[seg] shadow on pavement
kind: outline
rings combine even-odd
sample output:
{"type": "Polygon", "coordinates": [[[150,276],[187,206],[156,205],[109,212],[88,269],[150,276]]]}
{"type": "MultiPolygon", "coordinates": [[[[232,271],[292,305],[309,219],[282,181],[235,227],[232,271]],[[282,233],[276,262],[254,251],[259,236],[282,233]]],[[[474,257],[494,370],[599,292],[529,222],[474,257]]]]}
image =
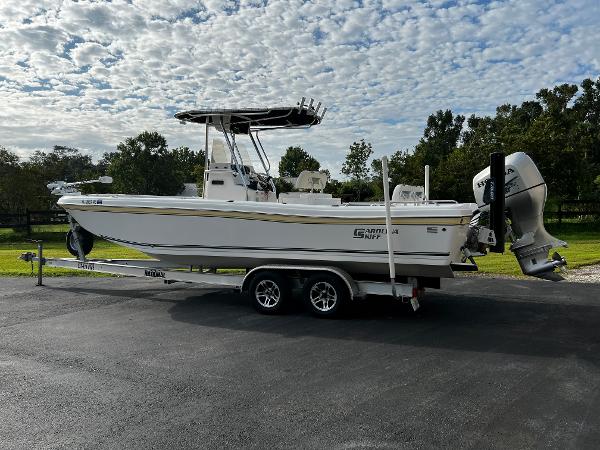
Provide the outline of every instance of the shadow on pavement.
{"type": "Polygon", "coordinates": [[[489,352],[547,357],[575,357],[585,359],[597,365],[600,361],[600,334],[597,329],[600,322],[600,307],[593,305],[575,305],[535,302],[515,301],[478,296],[429,291],[419,311],[414,313],[409,305],[387,298],[374,297],[357,303],[341,318],[332,320],[315,318],[297,308],[288,315],[278,316],[263,316],[254,312],[247,297],[236,294],[214,292],[199,296],[192,296],[174,304],[169,311],[174,320],[200,325],[234,330],[268,333],[285,337],[311,337],[354,340],[410,346],[455,349],[463,351],[489,352]]]}
{"type": "Polygon", "coordinates": [[[93,287],[86,286],[54,287],[56,291],[119,297],[123,300],[136,299],[172,304],[168,310],[173,320],[182,322],[231,330],[265,333],[288,338],[305,337],[352,340],[386,344],[547,357],[574,357],[589,361],[596,365],[600,362],[600,304],[596,305],[594,299],[600,286],[559,285],[537,282],[504,282],[459,281],[445,291],[428,290],[420,311],[414,313],[409,305],[389,298],[373,297],[354,303],[342,318],[330,320],[314,318],[304,311],[299,301],[289,314],[277,316],[263,316],[254,311],[248,297],[231,291],[200,289],[183,284],[174,286],[150,285],[141,289],[111,286],[93,287]],[[512,288],[511,295],[504,293],[512,288]]]}

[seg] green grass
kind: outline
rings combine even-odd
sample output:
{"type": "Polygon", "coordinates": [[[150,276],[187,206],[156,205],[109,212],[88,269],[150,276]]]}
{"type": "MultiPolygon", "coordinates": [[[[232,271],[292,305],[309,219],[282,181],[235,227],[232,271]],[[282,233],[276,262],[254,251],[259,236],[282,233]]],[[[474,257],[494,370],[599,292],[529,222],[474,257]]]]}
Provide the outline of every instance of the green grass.
{"type": "MultiPolygon", "coordinates": [[[[31,239],[41,239],[45,241],[60,241],[64,243],[65,235],[69,228],[69,225],[64,224],[55,225],[33,226],[31,239]]],[[[26,242],[27,236],[23,230],[16,231],[9,228],[0,228],[0,243],[11,243],[26,242]]]]}
{"type": "MultiPolygon", "coordinates": [[[[558,251],[567,261],[567,268],[572,269],[588,265],[600,263],[600,228],[598,224],[594,223],[565,223],[560,226],[554,224],[546,226],[548,232],[554,236],[567,242],[569,246],[568,248],[558,248],[551,251],[558,251]]],[[[491,253],[484,257],[476,258],[480,273],[497,274],[516,276],[523,276],[517,261],[506,245],[506,250],[504,254],[499,254],[491,253]]]]}
{"type": "MultiPolygon", "coordinates": [[[[553,236],[567,241],[570,247],[557,249],[560,254],[565,257],[571,269],[587,265],[600,263],[600,224],[590,223],[565,223],[560,226],[553,224],[546,227],[553,236]]],[[[0,276],[31,276],[31,265],[19,259],[20,254],[27,251],[37,251],[36,244],[29,242],[24,234],[5,229],[0,229],[0,276]]],[[[64,241],[68,227],[63,224],[33,228],[32,233],[32,239],[42,239],[44,243],[44,252],[46,256],[59,257],[70,257],[66,249],[64,241]]],[[[490,254],[476,259],[480,273],[516,276],[522,276],[518,263],[508,248],[504,254],[490,254]]],[[[137,258],[146,258],[142,253],[101,240],[97,240],[94,245],[94,249],[90,256],[94,258],[112,258],[116,259],[137,258]]],[[[74,270],[46,267],[43,272],[49,276],[71,275],[78,276],[106,276],[106,275],[74,270]]]]}
{"type": "MultiPolygon", "coordinates": [[[[31,264],[18,259],[21,253],[29,251],[37,252],[36,244],[27,241],[27,237],[20,233],[16,233],[11,230],[0,230],[0,276],[31,276],[31,264]]],[[[43,239],[44,255],[55,257],[72,257],[65,248],[65,234],[68,228],[66,225],[53,225],[36,228],[32,230],[32,239],[43,239]]],[[[113,244],[103,240],[95,240],[94,249],[90,255],[94,258],[120,259],[139,258],[148,258],[143,253],[113,244]]],[[[67,269],[46,267],[43,272],[47,276],[62,276],[66,275],[79,276],[108,276],[104,274],[67,269]]],[[[34,271],[38,269],[34,266],[34,271]]]]}

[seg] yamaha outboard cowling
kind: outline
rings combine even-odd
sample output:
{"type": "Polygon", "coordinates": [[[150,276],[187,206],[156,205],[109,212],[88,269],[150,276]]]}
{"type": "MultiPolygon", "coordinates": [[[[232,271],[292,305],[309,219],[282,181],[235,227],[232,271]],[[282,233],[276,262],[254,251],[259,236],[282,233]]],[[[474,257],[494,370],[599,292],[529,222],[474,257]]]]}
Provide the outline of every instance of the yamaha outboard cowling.
{"type": "MultiPolygon", "coordinates": [[[[566,260],[555,252],[551,260],[548,259],[550,249],[561,246],[568,246],[565,242],[555,238],[546,231],[543,224],[543,211],[546,199],[547,191],[546,185],[537,167],[528,155],[522,152],[518,152],[505,157],[505,177],[504,192],[506,217],[510,220],[509,236],[513,242],[510,248],[515,255],[524,274],[554,280],[563,279],[554,270],[566,265],[566,260]]],[[[476,175],[473,180],[473,187],[475,198],[479,208],[483,212],[490,211],[489,199],[484,194],[490,178],[490,168],[488,167],[476,175]]]]}

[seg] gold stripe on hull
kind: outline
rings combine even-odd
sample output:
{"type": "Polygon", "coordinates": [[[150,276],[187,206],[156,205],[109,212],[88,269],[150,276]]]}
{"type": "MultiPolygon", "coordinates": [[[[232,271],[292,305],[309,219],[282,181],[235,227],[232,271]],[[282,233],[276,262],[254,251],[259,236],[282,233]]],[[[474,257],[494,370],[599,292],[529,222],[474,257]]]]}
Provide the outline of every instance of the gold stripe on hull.
{"type": "MultiPolygon", "coordinates": [[[[206,217],[274,222],[305,224],[335,224],[358,225],[385,225],[385,217],[369,217],[365,218],[353,217],[321,217],[248,212],[209,210],[195,210],[175,208],[128,207],[89,205],[61,205],[68,211],[83,211],[113,213],[167,215],[193,217],[206,217]]],[[[397,225],[464,225],[470,222],[471,216],[464,216],[460,217],[422,217],[392,218],[392,224],[397,225]]]]}

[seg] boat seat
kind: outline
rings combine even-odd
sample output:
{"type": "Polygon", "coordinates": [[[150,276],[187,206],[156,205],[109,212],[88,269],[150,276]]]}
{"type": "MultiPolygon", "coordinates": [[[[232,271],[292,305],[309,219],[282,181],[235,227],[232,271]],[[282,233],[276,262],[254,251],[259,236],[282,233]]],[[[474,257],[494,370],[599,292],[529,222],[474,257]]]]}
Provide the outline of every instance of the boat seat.
{"type": "Polygon", "coordinates": [[[296,180],[295,184],[295,188],[301,190],[308,190],[312,191],[317,190],[322,192],[327,184],[327,174],[323,172],[317,171],[302,171],[296,180]]]}
{"type": "Polygon", "coordinates": [[[392,196],[392,202],[420,202],[424,201],[424,188],[421,186],[413,186],[409,185],[399,184],[394,189],[392,196]]]}

